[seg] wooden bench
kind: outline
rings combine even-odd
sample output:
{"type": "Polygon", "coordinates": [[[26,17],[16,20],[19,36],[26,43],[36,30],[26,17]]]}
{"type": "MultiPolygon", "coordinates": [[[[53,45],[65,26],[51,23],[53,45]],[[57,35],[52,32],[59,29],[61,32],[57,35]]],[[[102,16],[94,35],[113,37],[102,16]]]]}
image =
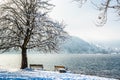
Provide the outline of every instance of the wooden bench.
{"type": "Polygon", "coordinates": [[[54,66],[54,70],[59,72],[62,73],[66,73],[67,69],[66,70],[65,66],[54,66]]]}
{"type": "Polygon", "coordinates": [[[43,70],[44,69],[42,64],[30,64],[30,68],[33,69],[39,69],[43,70]]]}

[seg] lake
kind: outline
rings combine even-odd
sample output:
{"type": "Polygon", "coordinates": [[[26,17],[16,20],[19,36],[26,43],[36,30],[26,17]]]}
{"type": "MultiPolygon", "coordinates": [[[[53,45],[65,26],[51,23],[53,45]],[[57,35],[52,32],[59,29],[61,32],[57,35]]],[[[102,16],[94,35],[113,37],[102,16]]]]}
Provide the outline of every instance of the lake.
{"type": "MultiPolygon", "coordinates": [[[[105,77],[112,78],[116,78],[120,79],[120,54],[29,54],[28,57],[28,63],[31,64],[42,64],[44,65],[44,69],[49,70],[54,70],[54,66],[57,65],[62,65],[67,67],[69,71],[71,71],[73,73],[77,73],[89,75],[95,75],[105,77]]],[[[21,55],[19,54],[13,54],[3,53],[5,54],[0,54],[0,68],[20,68],[21,59],[21,55]]]]}

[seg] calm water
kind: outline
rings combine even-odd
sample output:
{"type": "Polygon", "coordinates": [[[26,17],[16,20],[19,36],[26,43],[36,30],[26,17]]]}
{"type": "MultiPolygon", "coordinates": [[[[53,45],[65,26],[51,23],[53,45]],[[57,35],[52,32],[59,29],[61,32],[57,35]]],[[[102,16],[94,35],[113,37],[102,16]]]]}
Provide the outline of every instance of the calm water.
{"type": "MultiPolygon", "coordinates": [[[[119,78],[120,80],[120,54],[29,54],[28,57],[29,64],[43,64],[45,69],[48,70],[54,70],[54,65],[63,65],[67,67],[70,71],[74,73],[78,73],[90,75],[94,75],[106,77],[119,78]]],[[[21,55],[19,54],[0,54],[0,68],[18,68],[20,67],[21,55]]]]}

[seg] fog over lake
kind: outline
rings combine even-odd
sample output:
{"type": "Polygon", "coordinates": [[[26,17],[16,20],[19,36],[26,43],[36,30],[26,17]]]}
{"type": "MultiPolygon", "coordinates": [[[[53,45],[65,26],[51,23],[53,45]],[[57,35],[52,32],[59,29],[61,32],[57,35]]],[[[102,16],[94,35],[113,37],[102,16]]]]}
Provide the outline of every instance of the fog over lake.
{"type": "MultiPolygon", "coordinates": [[[[54,70],[54,65],[63,65],[67,67],[69,71],[71,71],[73,73],[77,73],[90,75],[94,75],[106,77],[119,78],[120,80],[120,54],[29,54],[28,57],[29,64],[42,64],[44,65],[44,69],[47,70],[54,70]]],[[[18,68],[18,69],[20,68],[21,60],[21,55],[19,54],[10,54],[6,53],[4,54],[0,54],[0,68],[18,68]]]]}

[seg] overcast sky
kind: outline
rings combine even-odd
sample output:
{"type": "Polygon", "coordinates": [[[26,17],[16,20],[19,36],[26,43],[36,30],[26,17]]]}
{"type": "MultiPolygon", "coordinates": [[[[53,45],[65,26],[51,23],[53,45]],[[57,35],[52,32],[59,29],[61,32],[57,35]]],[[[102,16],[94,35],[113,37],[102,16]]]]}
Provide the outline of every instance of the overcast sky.
{"type": "Polygon", "coordinates": [[[117,15],[113,14],[111,10],[110,12],[112,13],[109,13],[108,17],[108,21],[103,27],[99,27],[95,26],[96,17],[98,16],[99,12],[99,11],[95,9],[95,7],[89,4],[89,2],[82,6],[82,8],[80,8],[78,4],[74,2],[71,1],[73,0],[51,0],[51,4],[52,2],[55,6],[50,14],[50,18],[51,17],[56,20],[60,21],[64,21],[67,25],[65,30],[71,35],[74,36],[76,36],[85,40],[90,41],[105,41],[116,40],[120,40],[120,35],[119,37],[120,32],[120,28],[119,24],[120,25],[119,21],[115,21],[118,20],[117,15]]]}
{"type": "MultiPolygon", "coordinates": [[[[110,45],[110,41],[114,41],[115,43],[115,48],[116,46],[116,45],[120,47],[120,28],[119,24],[120,26],[120,21],[118,21],[118,16],[114,14],[117,12],[110,11],[108,16],[108,20],[106,24],[102,27],[99,27],[95,26],[96,17],[97,17],[100,12],[97,10],[96,10],[95,6],[94,6],[88,2],[83,5],[81,9],[78,4],[74,2],[71,2],[74,0],[51,0],[50,2],[55,5],[55,6],[50,14],[50,17],[54,19],[55,20],[60,21],[64,21],[65,25],[66,23],[67,25],[65,29],[71,36],[76,36],[83,39],[87,41],[92,41],[92,42],[96,41],[105,42],[109,43],[106,45],[110,45]],[[118,41],[119,41],[119,42],[115,42],[118,41]]],[[[100,0],[91,0],[94,1],[97,3],[99,3],[98,1],[100,0]]],[[[4,2],[2,1],[4,0],[0,0],[0,3],[4,2]]]]}

